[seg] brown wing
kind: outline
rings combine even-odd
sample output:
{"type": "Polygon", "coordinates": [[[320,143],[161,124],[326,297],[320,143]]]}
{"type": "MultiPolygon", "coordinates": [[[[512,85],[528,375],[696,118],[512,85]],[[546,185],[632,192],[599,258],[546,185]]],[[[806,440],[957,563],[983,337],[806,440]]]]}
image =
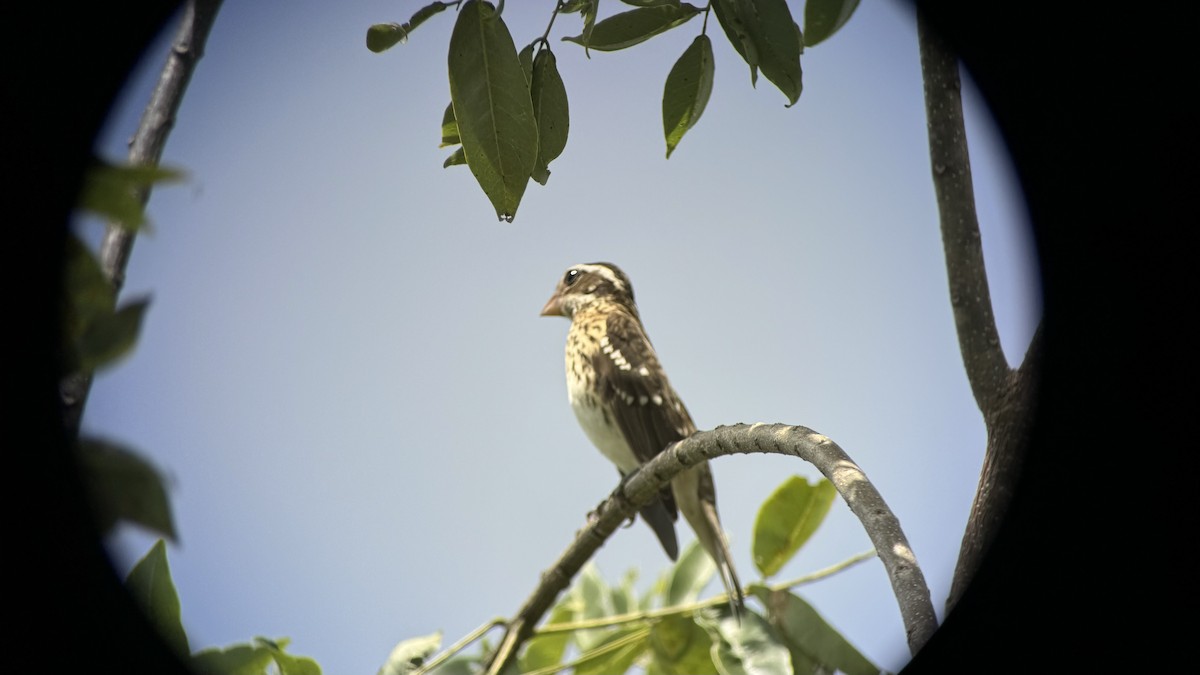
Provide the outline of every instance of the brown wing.
{"type": "MultiPolygon", "coordinates": [[[[609,314],[600,352],[592,358],[602,398],[614,412],[615,422],[640,463],[647,462],[672,443],[695,433],[695,426],[686,409],[671,386],[640,323],[626,311],[614,311],[609,314]]],[[[673,518],[677,511],[671,491],[664,488],[663,500],[673,518]]]]}

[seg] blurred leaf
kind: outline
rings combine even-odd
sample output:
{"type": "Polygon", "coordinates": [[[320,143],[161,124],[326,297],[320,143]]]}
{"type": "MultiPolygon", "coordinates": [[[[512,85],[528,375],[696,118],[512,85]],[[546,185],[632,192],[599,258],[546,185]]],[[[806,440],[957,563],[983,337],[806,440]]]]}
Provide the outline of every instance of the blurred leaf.
{"type": "Polygon", "coordinates": [[[286,638],[271,640],[258,636],[254,641],[267,649],[277,665],[280,675],[321,675],[321,670],[318,664],[311,658],[292,655],[285,652],[284,649],[290,641],[286,638]]]}
{"type": "MultiPolygon", "coordinates": [[[[483,657],[476,655],[463,655],[459,654],[446,660],[429,672],[429,675],[477,675],[482,672],[483,657]]],[[[513,672],[513,666],[511,661],[502,673],[513,672]]]]}
{"type": "Polygon", "coordinates": [[[630,568],[623,577],[620,585],[611,589],[611,597],[614,614],[618,615],[637,612],[639,608],[637,595],[634,586],[637,576],[637,569],[630,568]]]}
{"type": "Polygon", "coordinates": [[[441,131],[441,141],[439,147],[461,144],[457,123],[454,116],[453,104],[449,103],[446,108],[443,117],[441,131]]]}
{"type": "Polygon", "coordinates": [[[559,156],[565,147],[569,129],[569,116],[567,94],[556,65],[556,59],[549,48],[542,48],[533,60],[533,72],[531,90],[532,103],[538,131],[538,152],[532,177],[544,186],[550,174],[548,164],[559,156]]]}
{"type": "Polygon", "coordinates": [[[192,670],[203,675],[264,675],[273,660],[271,651],[265,647],[240,644],[222,649],[212,648],[199,651],[192,656],[191,662],[192,670]]]}
{"type": "Polygon", "coordinates": [[[665,83],[662,106],[663,122],[667,148],[666,155],[668,159],[683,136],[699,119],[708,101],[713,86],[714,64],[711,42],[707,36],[703,34],[696,37],[672,68],[665,83]]]}
{"type": "Polygon", "coordinates": [[[145,223],[143,193],[156,183],[183,180],[184,174],[179,170],[155,166],[114,165],[96,160],[86,173],[78,207],[108,219],[128,229],[136,229],[145,223]]]}
{"type": "Polygon", "coordinates": [[[614,15],[596,23],[589,37],[585,34],[562,39],[601,51],[613,51],[630,47],[686,22],[703,10],[686,2],[678,5],[665,5],[639,8],[614,15]]]}
{"type": "Polygon", "coordinates": [[[882,671],[867,659],[817,613],[809,604],[793,593],[786,591],[773,591],[759,585],[750,591],[763,602],[777,634],[792,652],[795,662],[813,662],[825,672],[841,671],[849,675],[874,675],[882,671]]]}
{"type": "Polygon", "coordinates": [[[620,0],[625,4],[638,7],[674,6],[680,6],[680,0],[620,0]]]}
{"type": "Polygon", "coordinates": [[[149,304],[149,298],[128,303],[111,314],[95,316],[85,328],[78,344],[79,349],[78,354],[80,368],[85,371],[91,371],[102,366],[110,365],[133,349],[137,340],[145,312],[149,304]]]}
{"type": "Polygon", "coordinates": [[[836,495],[836,490],[829,481],[822,478],[811,485],[801,476],[792,476],[777,488],[764,502],[758,513],[755,523],[752,549],[756,566],[764,577],[770,577],[779,571],[784,565],[814,533],[826,516],[836,495]]]}
{"type": "Polygon", "coordinates": [[[601,651],[603,652],[590,657],[585,653],[577,660],[573,671],[575,675],[613,675],[625,673],[647,649],[649,630],[644,626],[627,626],[611,631],[593,648],[586,651],[592,652],[601,651]],[[617,643],[622,643],[621,647],[615,647],[610,651],[602,651],[602,648],[617,643]]]}
{"type": "MultiPolygon", "coordinates": [[[[543,635],[537,635],[527,641],[518,661],[520,673],[529,672],[561,663],[570,637],[569,633],[563,632],[543,635]]],[[[545,625],[551,625],[570,622],[574,619],[574,612],[568,603],[560,600],[551,610],[545,625]]]]}
{"type": "Polygon", "coordinates": [[[722,675],[792,675],[793,671],[789,650],[779,639],[765,620],[753,611],[745,611],[740,621],[727,614],[718,618],[708,613],[697,614],[696,623],[706,630],[714,642],[712,653],[713,659],[722,675]]]}
{"type": "Polygon", "coordinates": [[[188,641],[181,622],[179,599],[171,577],[166,555],[165,542],[159,539],[150,550],[131,570],[125,582],[128,592],[138,602],[148,618],[168,644],[182,657],[189,653],[188,641]]]}
{"type": "Polygon", "coordinates": [[[67,236],[65,262],[64,296],[61,301],[62,357],[62,376],[81,370],[79,344],[88,327],[99,318],[112,315],[115,305],[115,291],[103,272],[99,262],[87,246],[72,232],[67,236]]]}
{"type": "Polygon", "coordinates": [[[464,165],[467,163],[464,149],[459,147],[444,161],[443,168],[447,168],[451,166],[464,165]]]}
{"type": "Polygon", "coordinates": [[[656,670],[664,675],[717,675],[718,671],[711,656],[712,640],[707,631],[697,625],[691,616],[668,616],[652,625],[649,642],[653,657],[653,663],[656,670]]]}
{"type": "Polygon", "coordinates": [[[756,83],[758,69],[786,95],[791,106],[797,101],[802,89],[802,73],[799,58],[803,48],[800,29],[795,23],[785,0],[713,0],[713,10],[731,43],[751,68],[752,84],[756,83]]]}
{"type": "MultiPolygon", "coordinates": [[[[610,589],[595,565],[589,561],[577,576],[576,584],[573,590],[580,601],[578,619],[594,619],[612,616],[613,612],[610,589]]],[[[574,639],[581,652],[588,652],[603,641],[612,631],[607,628],[595,628],[574,632],[574,639]]]]}
{"type": "Polygon", "coordinates": [[[807,0],[805,7],[805,16],[804,37],[806,46],[813,46],[830,37],[848,21],[858,6],[860,0],[807,0]]]}
{"type": "Polygon", "coordinates": [[[699,545],[695,539],[683,552],[678,561],[673,567],[666,588],[665,606],[675,606],[695,601],[716,572],[716,566],[706,552],[699,545]]]}
{"type": "Polygon", "coordinates": [[[97,439],[83,438],[78,442],[78,458],[82,477],[91,499],[92,508],[102,532],[108,532],[120,518],[144,526],[174,541],[177,537],[173,522],[170,504],[161,475],[145,460],[129,450],[97,439]]]}
{"type": "Polygon", "coordinates": [[[386,50],[399,43],[406,42],[409,33],[429,18],[445,9],[449,4],[442,2],[434,2],[418,10],[409,21],[403,24],[397,24],[393,23],[372,25],[367,32],[366,43],[369,50],[378,53],[386,50]]]}
{"type": "Polygon", "coordinates": [[[378,670],[378,675],[407,675],[417,669],[433,654],[440,648],[442,637],[441,630],[429,635],[409,639],[401,642],[394,647],[383,666],[378,670]]]}
{"type": "Polygon", "coordinates": [[[450,41],[448,62],[451,93],[454,111],[468,166],[502,220],[512,222],[536,161],[538,146],[537,128],[528,87],[509,31],[491,3],[468,0],[460,8],[450,41]]]}
{"type": "Polygon", "coordinates": [[[567,14],[580,12],[589,5],[594,5],[594,0],[566,0],[557,11],[561,14],[567,14]]]}

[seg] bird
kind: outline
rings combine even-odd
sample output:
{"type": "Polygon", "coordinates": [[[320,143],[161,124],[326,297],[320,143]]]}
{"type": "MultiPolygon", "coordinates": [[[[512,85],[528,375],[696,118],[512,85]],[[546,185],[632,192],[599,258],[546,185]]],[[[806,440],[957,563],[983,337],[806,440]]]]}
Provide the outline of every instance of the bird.
{"type": "MultiPolygon", "coordinates": [[[[589,440],[615,465],[623,480],[676,441],[683,440],[698,431],[688,411],[670,383],[641,321],[629,277],[613,263],[599,262],[570,265],[541,311],[542,316],[563,316],[571,321],[566,341],[565,358],[568,399],[578,421],[589,440]]],[[[674,525],[680,510],[717,568],[734,616],[740,619],[745,599],[717,512],[715,486],[707,460],[678,474],[656,497],[639,511],[672,561],[678,558],[678,545],[674,525]]]]}

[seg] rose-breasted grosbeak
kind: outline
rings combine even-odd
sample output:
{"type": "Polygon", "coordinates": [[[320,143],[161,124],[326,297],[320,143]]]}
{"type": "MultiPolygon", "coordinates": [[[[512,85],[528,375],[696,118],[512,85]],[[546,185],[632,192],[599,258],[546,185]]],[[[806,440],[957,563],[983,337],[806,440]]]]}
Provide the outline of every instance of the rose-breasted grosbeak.
{"type": "MultiPolygon", "coordinates": [[[[670,384],[640,320],[629,278],[611,263],[592,263],[570,266],[540,314],[564,316],[571,320],[566,346],[566,375],[569,401],[588,439],[626,476],[670,445],[696,432],[696,427],[685,407],[670,384]]],[[[657,498],[639,510],[673,561],[679,556],[674,524],[681,510],[705,550],[715,562],[735,613],[739,615],[744,599],[717,514],[714,482],[708,461],[679,473],[657,498]]]]}

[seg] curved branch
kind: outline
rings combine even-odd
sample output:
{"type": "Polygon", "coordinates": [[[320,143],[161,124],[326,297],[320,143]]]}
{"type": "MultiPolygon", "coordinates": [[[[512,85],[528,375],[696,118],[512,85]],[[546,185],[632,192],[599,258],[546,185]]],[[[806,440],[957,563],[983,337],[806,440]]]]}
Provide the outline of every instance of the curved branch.
{"type": "Polygon", "coordinates": [[[1002,350],[992,308],[974,199],[973,186],[961,99],[961,87],[956,56],[928,24],[922,12],[918,12],[918,37],[923,78],[932,174],[937,202],[953,312],[961,352],[969,383],[978,406],[986,418],[997,406],[1009,369],[1002,350]]]}
{"type": "Polygon", "coordinates": [[[859,517],[886,570],[898,602],[911,652],[915,654],[936,630],[936,616],[922,572],[895,516],[859,467],[832,440],[805,427],[776,424],[737,424],[699,432],[669,447],[626,479],[595,511],[596,518],[576,534],[576,538],[549,570],[518,612],[487,669],[488,674],[500,673],[559,595],[610,535],[682,470],[722,455],[761,453],[793,455],[813,464],[831,481],[855,515],[859,517]]]}
{"type": "MultiPolygon", "coordinates": [[[[222,0],[191,0],[186,3],[180,24],[158,81],[129,146],[128,161],[132,165],[157,167],[183,97],[197,62],[202,56],[207,39],[222,0]]],[[[116,223],[109,223],[100,247],[101,268],[114,288],[114,297],[122,289],[125,271],[135,238],[135,231],[116,223]]],[[[63,407],[63,424],[70,438],[76,438],[92,380],[91,373],[77,373],[66,377],[60,386],[60,397],[63,407]]],[[[136,195],[142,207],[149,200],[150,188],[145,188],[136,195]]]]}

